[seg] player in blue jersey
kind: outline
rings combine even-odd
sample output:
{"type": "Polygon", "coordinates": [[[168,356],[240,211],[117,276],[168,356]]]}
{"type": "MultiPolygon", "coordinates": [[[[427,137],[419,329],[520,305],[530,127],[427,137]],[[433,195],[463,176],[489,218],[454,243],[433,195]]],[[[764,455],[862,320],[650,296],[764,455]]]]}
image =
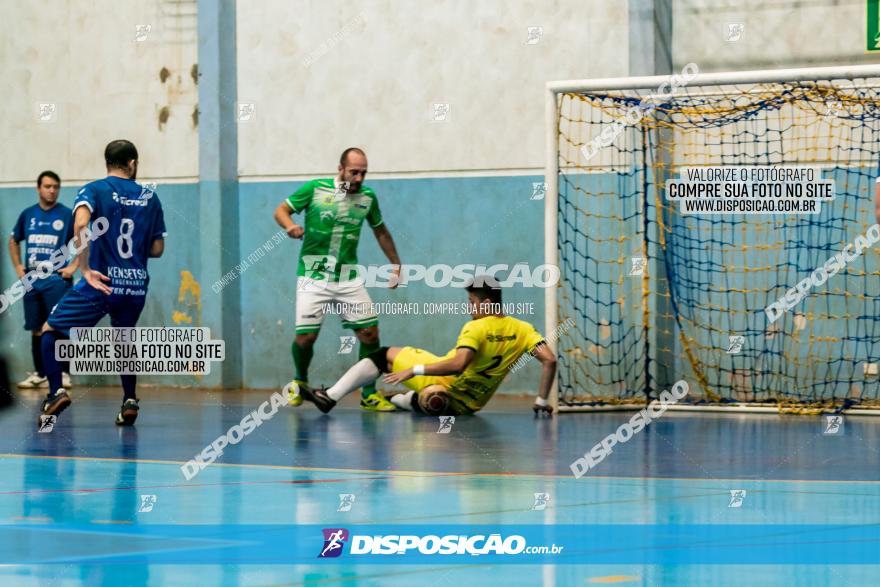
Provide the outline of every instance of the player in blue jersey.
{"type": "MultiPolygon", "coordinates": [[[[83,277],[62,299],[51,313],[43,330],[42,345],[44,365],[49,384],[49,394],[41,409],[43,415],[58,415],[72,402],[62,387],[60,366],[55,357],[55,341],[66,338],[71,328],[95,326],[101,318],[109,313],[112,327],[134,327],[143,309],[149,282],[147,264],[149,257],[160,257],[164,251],[165,224],[161,205],[154,191],[135,182],[139,158],[135,146],[127,140],[114,140],[106,146],[105,155],[108,177],[87,184],[79,191],[74,204],[74,229],[79,253],[79,268],[83,277]],[[90,243],[81,236],[89,225],[100,220],[107,230],[90,243]]],[[[139,401],[136,395],[136,375],[120,375],[123,391],[123,404],[116,418],[116,425],[133,425],[138,415],[139,401]]]]}
{"type": "MultiPolygon", "coordinates": [[[[72,277],[76,270],[76,264],[70,263],[56,270],[37,271],[43,265],[53,266],[50,257],[69,243],[73,235],[73,225],[71,209],[57,202],[61,184],[59,176],[52,171],[44,171],[37,178],[38,203],[24,209],[19,216],[9,238],[9,251],[17,276],[21,281],[29,272],[34,279],[28,280],[23,300],[25,319],[25,329],[31,332],[31,349],[34,369],[25,380],[18,383],[18,388],[35,388],[48,386],[43,366],[41,348],[41,329],[53,307],[57,304],[72,284],[72,277]],[[24,263],[20,244],[25,241],[24,263]]],[[[67,363],[63,363],[62,386],[70,389],[71,383],[67,363]]]]}

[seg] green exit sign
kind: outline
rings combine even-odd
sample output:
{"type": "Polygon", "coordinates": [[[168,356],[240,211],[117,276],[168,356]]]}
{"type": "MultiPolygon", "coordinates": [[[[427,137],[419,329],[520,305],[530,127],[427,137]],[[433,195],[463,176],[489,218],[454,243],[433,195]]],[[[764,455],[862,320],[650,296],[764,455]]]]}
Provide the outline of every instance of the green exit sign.
{"type": "Polygon", "coordinates": [[[880,0],[867,0],[866,13],[867,27],[866,50],[870,52],[880,51],[880,0]]]}

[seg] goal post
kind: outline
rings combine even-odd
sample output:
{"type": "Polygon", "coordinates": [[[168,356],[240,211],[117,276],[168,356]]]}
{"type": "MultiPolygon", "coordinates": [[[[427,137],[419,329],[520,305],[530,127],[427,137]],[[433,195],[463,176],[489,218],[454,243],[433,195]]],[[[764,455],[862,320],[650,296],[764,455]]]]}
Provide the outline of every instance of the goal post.
{"type": "MultiPolygon", "coordinates": [[[[546,153],[544,227],[545,241],[545,263],[552,267],[558,265],[558,240],[557,236],[558,226],[558,137],[557,92],[548,85],[545,101],[546,153]]],[[[556,355],[558,351],[556,337],[551,337],[550,333],[558,327],[557,291],[554,287],[545,288],[545,330],[550,350],[556,355]]],[[[549,398],[550,402],[556,409],[559,405],[558,384],[558,373],[552,384],[549,398]]]]}
{"type": "Polygon", "coordinates": [[[558,359],[559,370],[551,398],[560,411],[642,407],[679,378],[688,382],[690,390],[680,408],[808,412],[880,409],[880,246],[867,250],[772,323],[764,309],[874,224],[874,183],[880,163],[880,65],[696,74],[690,64],[677,75],[549,82],[546,87],[545,262],[560,267],[560,283],[545,292],[545,333],[558,359]],[[688,168],[809,167],[834,184],[834,200],[822,201],[820,213],[682,213],[682,206],[666,199],[665,184],[688,168]]]}

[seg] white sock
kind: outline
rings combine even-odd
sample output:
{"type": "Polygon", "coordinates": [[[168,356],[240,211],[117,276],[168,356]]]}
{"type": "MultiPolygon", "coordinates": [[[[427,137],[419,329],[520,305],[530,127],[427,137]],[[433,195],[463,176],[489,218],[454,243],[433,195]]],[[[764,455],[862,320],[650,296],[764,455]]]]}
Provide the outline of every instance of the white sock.
{"type": "Polygon", "coordinates": [[[371,359],[366,358],[361,360],[352,367],[331,387],[326,392],[329,397],[335,401],[339,401],[349,393],[365,385],[373,382],[379,377],[380,373],[378,369],[371,359]]]}
{"type": "Polygon", "coordinates": [[[407,392],[400,394],[396,394],[391,397],[389,401],[397,407],[404,410],[412,411],[411,401],[415,391],[411,390],[407,392]]]}

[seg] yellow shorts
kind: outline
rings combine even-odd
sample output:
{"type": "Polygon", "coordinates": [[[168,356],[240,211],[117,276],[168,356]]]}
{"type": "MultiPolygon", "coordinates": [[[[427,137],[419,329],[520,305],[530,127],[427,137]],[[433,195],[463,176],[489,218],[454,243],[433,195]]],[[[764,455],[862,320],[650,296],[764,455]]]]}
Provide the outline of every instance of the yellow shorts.
{"type": "MultiPolygon", "coordinates": [[[[399,372],[419,364],[425,365],[439,362],[453,356],[455,351],[451,351],[445,356],[439,357],[425,350],[408,346],[402,348],[394,359],[392,366],[392,372],[399,372]]],[[[430,385],[440,385],[447,389],[457,376],[453,375],[436,376],[434,375],[424,375],[420,376],[415,376],[401,383],[406,387],[417,392],[430,385]]]]}

